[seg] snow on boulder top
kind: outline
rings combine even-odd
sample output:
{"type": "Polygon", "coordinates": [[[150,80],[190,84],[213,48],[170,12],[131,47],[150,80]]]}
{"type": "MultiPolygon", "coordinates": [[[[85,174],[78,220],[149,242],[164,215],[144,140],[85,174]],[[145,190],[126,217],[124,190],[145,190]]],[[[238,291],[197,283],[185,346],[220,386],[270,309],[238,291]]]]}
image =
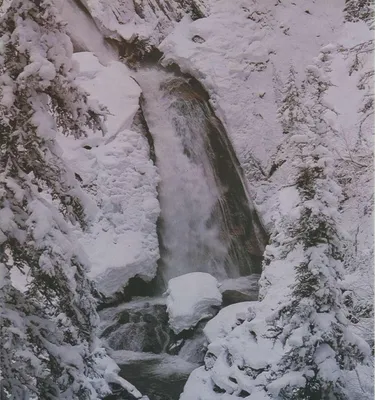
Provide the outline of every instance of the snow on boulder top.
{"type": "Polygon", "coordinates": [[[247,317],[248,312],[249,314],[249,309],[257,306],[258,302],[254,301],[248,301],[246,302],[236,303],[223,308],[215,317],[208,322],[203,331],[210,344],[211,343],[218,339],[226,337],[233,329],[233,328],[239,324],[239,321],[244,321],[247,317]]]}
{"type": "Polygon", "coordinates": [[[216,278],[207,273],[198,272],[194,272],[171,279],[168,283],[167,296],[167,310],[169,317],[169,323],[173,331],[177,334],[184,330],[192,328],[202,319],[212,317],[215,313],[214,306],[220,306],[222,302],[222,296],[218,288],[219,284],[216,278]]]}

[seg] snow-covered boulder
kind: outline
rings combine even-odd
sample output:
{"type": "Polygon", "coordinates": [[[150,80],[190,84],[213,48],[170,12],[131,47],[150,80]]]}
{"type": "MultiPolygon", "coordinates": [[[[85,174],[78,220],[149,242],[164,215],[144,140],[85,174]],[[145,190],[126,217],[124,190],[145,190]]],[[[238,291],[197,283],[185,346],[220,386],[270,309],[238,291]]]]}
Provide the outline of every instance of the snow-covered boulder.
{"type": "Polygon", "coordinates": [[[235,327],[246,319],[246,316],[249,311],[249,309],[254,307],[260,303],[253,301],[249,301],[230,305],[224,308],[212,319],[207,323],[203,331],[208,341],[211,343],[217,339],[226,337],[235,327]]]}
{"type": "Polygon", "coordinates": [[[218,288],[219,284],[216,278],[207,273],[198,272],[194,272],[171,279],[168,283],[168,288],[166,292],[167,296],[167,310],[169,317],[169,322],[172,330],[177,334],[193,327],[202,319],[212,317],[216,312],[216,307],[220,306],[222,302],[222,296],[218,288]]]}

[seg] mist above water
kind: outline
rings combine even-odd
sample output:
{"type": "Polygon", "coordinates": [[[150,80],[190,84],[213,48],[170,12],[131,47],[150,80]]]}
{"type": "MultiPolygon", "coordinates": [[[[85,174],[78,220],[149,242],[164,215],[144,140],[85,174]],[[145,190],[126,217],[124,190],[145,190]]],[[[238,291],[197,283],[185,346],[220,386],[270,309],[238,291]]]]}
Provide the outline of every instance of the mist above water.
{"type": "Polygon", "coordinates": [[[249,199],[242,179],[240,167],[224,128],[211,109],[206,94],[196,81],[161,70],[151,69],[138,72],[136,78],[142,89],[143,100],[142,104],[143,114],[154,143],[156,163],[161,179],[159,190],[159,198],[161,206],[160,234],[161,246],[160,274],[164,283],[176,276],[197,271],[208,272],[220,280],[259,272],[261,255],[263,250],[264,233],[254,210],[250,208],[249,199]]]}

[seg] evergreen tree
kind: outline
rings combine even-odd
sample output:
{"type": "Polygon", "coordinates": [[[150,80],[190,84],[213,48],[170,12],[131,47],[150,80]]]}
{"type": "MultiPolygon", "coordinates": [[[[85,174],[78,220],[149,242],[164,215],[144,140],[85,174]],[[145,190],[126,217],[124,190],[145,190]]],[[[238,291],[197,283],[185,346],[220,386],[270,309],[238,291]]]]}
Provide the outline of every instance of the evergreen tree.
{"type": "Polygon", "coordinates": [[[302,99],[301,88],[297,85],[296,78],[297,73],[291,65],[287,79],[282,91],[282,95],[281,104],[278,110],[278,118],[282,127],[283,134],[288,135],[279,145],[275,153],[271,158],[271,167],[269,173],[271,175],[283,164],[289,159],[293,158],[298,148],[293,143],[299,140],[299,138],[296,134],[297,130],[300,135],[302,134],[307,122],[308,111],[303,103],[302,99]]]}
{"type": "Polygon", "coordinates": [[[369,349],[366,343],[353,334],[346,319],[344,302],[340,288],[342,270],[345,235],[340,230],[340,216],[338,210],[341,193],[339,185],[334,180],[334,164],[328,142],[331,128],[324,120],[324,111],[328,108],[322,97],[330,84],[324,72],[329,70],[329,54],[321,54],[319,67],[313,66],[308,68],[306,84],[307,102],[309,114],[303,129],[304,135],[300,135],[301,125],[295,124],[290,144],[296,147],[298,156],[293,163],[296,169],[295,184],[299,194],[299,202],[291,211],[289,216],[279,223],[266,253],[265,266],[277,261],[277,257],[284,257],[296,250],[295,265],[296,281],[292,289],[290,302],[282,306],[270,321],[269,333],[273,340],[280,340],[284,347],[284,354],[278,364],[269,371],[267,387],[272,398],[300,400],[351,399],[347,393],[342,372],[353,369],[359,364],[365,361],[369,354],[369,349]],[[300,137],[298,141],[293,141],[293,135],[300,137]]]}
{"type": "Polygon", "coordinates": [[[286,83],[283,92],[283,98],[282,103],[278,111],[278,116],[282,125],[284,135],[294,131],[295,127],[299,124],[306,122],[306,112],[303,108],[301,104],[301,99],[300,90],[297,85],[296,80],[296,72],[291,65],[286,83]]]}
{"type": "Polygon", "coordinates": [[[86,94],[79,90],[74,81],[76,71],[72,58],[72,45],[62,23],[57,19],[55,10],[48,0],[14,0],[0,21],[0,368],[0,399],[92,399],[101,398],[111,391],[103,376],[110,373],[99,366],[98,359],[107,357],[98,344],[95,333],[98,318],[96,313],[92,284],[86,276],[88,264],[72,233],[71,224],[84,224],[84,211],[79,190],[73,175],[64,164],[55,137],[58,131],[79,137],[85,128],[100,129],[102,110],[89,104],[86,94]],[[17,289],[12,279],[15,270],[27,275],[28,285],[22,290],[17,289]]]}
{"type": "Polygon", "coordinates": [[[361,20],[367,23],[371,29],[374,29],[374,0],[346,0],[345,5],[344,11],[345,15],[345,19],[350,22],[357,22],[361,20]]]}

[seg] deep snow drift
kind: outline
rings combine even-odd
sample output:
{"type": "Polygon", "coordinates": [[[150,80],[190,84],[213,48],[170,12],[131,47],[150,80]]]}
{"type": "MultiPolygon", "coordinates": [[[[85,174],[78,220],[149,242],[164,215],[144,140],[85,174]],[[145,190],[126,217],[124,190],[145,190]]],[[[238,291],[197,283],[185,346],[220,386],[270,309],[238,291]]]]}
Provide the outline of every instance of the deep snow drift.
{"type": "Polygon", "coordinates": [[[149,157],[149,146],[146,138],[139,133],[129,130],[138,107],[140,88],[130,77],[129,70],[123,64],[113,61],[106,67],[99,63],[98,59],[90,53],[78,53],[74,56],[80,67],[79,83],[89,92],[92,98],[107,107],[109,113],[106,124],[108,132],[103,138],[101,133],[94,134],[89,132],[88,137],[79,141],[64,137],[58,138],[64,150],[64,154],[90,198],[92,212],[89,218],[90,224],[85,232],[78,232],[81,244],[88,255],[92,265],[91,276],[97,281],[99,290],[107,296],[122,290],[130,278],[136,275],[149,281],[155,276],[159,252],[156,228],[156,222],[160,211],[157,195],[158,176],[155,167],[149,157]]]}

